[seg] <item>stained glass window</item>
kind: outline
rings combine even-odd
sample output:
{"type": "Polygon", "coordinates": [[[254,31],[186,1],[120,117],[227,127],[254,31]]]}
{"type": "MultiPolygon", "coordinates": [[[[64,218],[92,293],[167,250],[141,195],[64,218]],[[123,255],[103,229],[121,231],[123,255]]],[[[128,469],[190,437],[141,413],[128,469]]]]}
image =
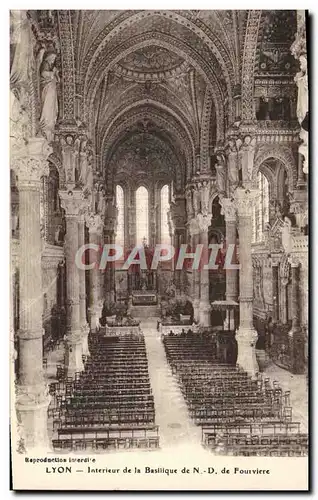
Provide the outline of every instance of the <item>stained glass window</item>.
{"type": "Polygon", "coordinates": [[[268,181],[266,177],[262,172],[258,172],[258,185],[259,193],[253,212],[253,235],[252,242],[259,242],[263,241],[264,237],[264,232],[265,226],[269,221],[269,185],[268,181]]]}
{"type": "Polygon", "coordinates": [[[169,230],[169,226],[168,213],[170,208],[169,201],[169,187],[170,186],[166,185],[162,187],[161,191],[161,195],[160,199],[161,203],[161,243],[165,243],[166,244],[171,242],[171,240],[169,230]]]}
{"type": "Polygon", "coordinates": [[[149,201],[148,190],[144,186],[140,186],[136,191],[136,244],[141,245],[144,243],[149,243],[149,224],[148,205],[149,201]]]}

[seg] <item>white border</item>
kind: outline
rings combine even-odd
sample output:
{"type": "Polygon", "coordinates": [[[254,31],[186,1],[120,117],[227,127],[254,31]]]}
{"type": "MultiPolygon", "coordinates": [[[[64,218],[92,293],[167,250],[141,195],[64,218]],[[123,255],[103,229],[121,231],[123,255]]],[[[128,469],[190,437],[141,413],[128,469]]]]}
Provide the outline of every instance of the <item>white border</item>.
{"type": "MultiPolygon", "coordinates": [[[[7,2],[3,0],[0,7],[0,67],[2,71],[1,86],[1,161],[0,203],[1,225],[1,271],[0,294],[1,303],[1,353],[2,357],[0,365],[2,386],[1,391],[1,415],[0,430],[1,456],[0,472],[1,498],[7,498],[13,494],[9,490],[9,436],[8,427],[9,405],[9,383],[8,379],[9,369],[9,264],[9,214],[10,202],[9,179],[9,80],[8,76],[9,64],[9,9],[61,9],[65,8],[74,9],[159,9],[203,9],[207,10],[217,8],[220,4],[205,0],[190,1],[186,0],[167,0],[155,1],[150,3],[145,0],[130,2],[123,0],[116,0],[116,2],[72,0],[64,1],[49,2],[45,0],[38,2],[31,1],[27,2],[16,1],[7,2]]],[[[312,0],[304,2],[287,0],[278,2],[274,0],[265,0],[237,2],[226,0],[222,0],[221,5],[223,9],[291,9],[308,9],[313,16],[317,15],[318,5],[317,0],[312,0]]],[[[316,201],[318,195],[316,170],[318,166],[314,132],[311,130],[311,149],[310,180],[312,184],[311,227],[311,252],[315,258],[318,245],[318,221],[316,201]]],[[[318,85],[317,42],[316,20],[314,18],[311,27],[313,32],[311,38],[312,67],[311,72],[311,112],[315,114],[311,124],[314,130],[317,120],[316,106],[314,106],[314,87],[318,85]]],[[[318,306],[318,296],[317,281],[318,265],[312,271],[312,311],[316,310],[318,306]]],[[[317,339],[311,351],[313,369],[318,358],[317,339]]],[[[316,326],[316,321],[312,317],[311,332],[312,341],[318,333],[316,326]]],[[[312,378],[313,403],[317,404],[317,386],[312,378]]],[[[311,444],[313,460],[316,441],[313,435],[311,444]]],[[[315,419],[316,411],[311,415],[312,423],[312,431],[315,431],[315,419]]],[[[220,495],[213,493],[213,497],[225,498],[232,494],[220,495]]],[[[66,498],[67,494],[59,493],[61,498],[66,498]]],[[[45,494],[37,494],[37,498],[42,498],[45,494]]],[[[116,497],[108,492],[107,497],[116,497]]],[[[271,494],[272,498],[281,496],[271,494]]],[[[312,463],[312,471],[316,464],[312,463]]],[[[90,493],[85,497],[93,497],[90,493]]],[[[174,497],[168,493],[167,497],[174,497]]]]}

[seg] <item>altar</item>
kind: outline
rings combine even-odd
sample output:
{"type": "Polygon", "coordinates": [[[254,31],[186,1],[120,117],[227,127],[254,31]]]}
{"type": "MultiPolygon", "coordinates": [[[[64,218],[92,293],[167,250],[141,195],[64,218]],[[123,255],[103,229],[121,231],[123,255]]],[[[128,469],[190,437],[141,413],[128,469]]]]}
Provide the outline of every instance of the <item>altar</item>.
{"type": "Polygon", "coordinates": [[[157,305],[157,295],[156,291],[152,290],[134,290],[132,293],[132,305],[157,305]]]}

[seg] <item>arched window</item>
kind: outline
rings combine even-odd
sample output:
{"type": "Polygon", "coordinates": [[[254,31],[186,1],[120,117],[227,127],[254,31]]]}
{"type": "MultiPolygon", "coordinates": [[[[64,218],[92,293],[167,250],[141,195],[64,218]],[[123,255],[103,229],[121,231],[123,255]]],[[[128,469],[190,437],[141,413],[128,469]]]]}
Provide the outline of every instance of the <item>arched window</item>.
{"type": "Polygon", "coordinates": [[[259,171],[258,174],[258,184],[259,194],[256,201],[253,212],[253,242],[260,242],[264,240],[264,232],[265,226],[269,221],[269,184],[266,176],[259,171]]]}
{"type": "Polygon", "coordinates": [[[160,214],[161,228],[161,243],[166,244],[170,243],[171,241],[169,228],[169,224],[168,213],[170,208],[169,201],[169,187],[170,186],[166,185],[162,187],[160,197],[160,206],[161,210],[160,214]]]}
{"type": "Polygon", "coordinates": [[[125,236],[125,224],[124,201],[124,193],[123,189],[120,185],[116,185],[116,196],[117,218],[117,225],[116,238],[115,240],[116,244],[124,246],[125,236]]]}
{"type": "Polygon", "coordinates": [[[149,242],[149,227],[148,204],[149,203],[148,190],[144,186],[140,186],[136,191],[136,244],[139,245],[149,242]]]}

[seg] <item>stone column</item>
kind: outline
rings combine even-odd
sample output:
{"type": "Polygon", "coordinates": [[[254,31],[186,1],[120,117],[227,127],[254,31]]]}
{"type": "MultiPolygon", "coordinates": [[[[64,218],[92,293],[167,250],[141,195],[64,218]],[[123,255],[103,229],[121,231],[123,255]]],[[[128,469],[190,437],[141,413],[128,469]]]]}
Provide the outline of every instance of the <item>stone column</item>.
{"type": "Polygon", "coordinates": [[[208,264],[209,259],[208,244],[209,246],[208,237],[208,229],[210,225],[211,220],[211,216],[203,216],[202,214],[198,214],[198,223],[200,231],[199,241],[203,246],[200,269],[199,271],[200,285],[200,295],[199,316],[200,324],[205,327],[211,326],[211,309],[209,297],[209,270],[203,267],[208,264]]]}
{"type": "MultiPolygon", "coordinates": [[[[200,270],[195,268],[192,272],[193,276],[193,303],[192,301],[194,312],[194,320],[199,323],[200,315],[200,311],[199,313],[200,307],[200,270]]],[[[194,233],[192,236],[193,247],[192,248],[192,252],[195,252],[196,248],[200,241],[200,237],[199,233],[194,233]]]]}
{"type": "MultiPolygon", "coordinates": [[[[89,307],[90,311],[89,319],[91,331],[96,332],[99,328],[99,320],[101,316],[103,305],[100,289],[101,283],[99,265],[99,255],[94,251],[90,251],[90,263],[96,262],[94,268],[90,270],[90,277],[89,281],[90,285],[89,293],[90,301],[89,307]]],[[[100,249],[101,245],[101,240],[103,229],[103,220],[99,214],[91,213],[86,216],[86,224],[89,230],[89,243],[97,245],[100,249]]]]}
{"type": "MultiPolygon", "coordinates": [[[[174,282],[176,289],[176,294],[180,296],[181,290],[181,274],[182,270],[174,269],[174,282]]],[[[179,232],[176,228],[174,231],[173,238],[173,244],[175,251],[175,255],[179,255],[178,254],[180,247],[180,236],[179,232]]]]}
{"type": "MultiPolygon", "coordinates": [[[[86,311],[86,289],[85,270],[79,269],[79,289],[80,311],[80,326],[82,334],[82,354],[86,356],[90,355],[88,346],[88,342],[89,326],[87,322],[86,311]]],[[[78,243],[80,249],[85,243],[85,223],[84,214],[79,215],[78,230],[78,243]]]]}
{"type": "Polygon", "coordinates": [[[304,369],[304,341],[300,324],[300,273],[299,262],[291,262],[292,288],[291,307],[292,323],[292,327],[289,333],[289,341],[291,360],[291,371],[296,374],[299,373],[303,373],[304,369]]]}
{"type": "MultiPolygon", "coordinates": [[[[170,202],[170,208],[169,215],[170,223],[173,235],[172,240],[175,250],[175,256],[177,257],[181,245],[184,241],[185,237],[184,230],[186,218],[186,207],[185,198],[176,194],[174,202],[170,202]]],[[[177,295],[181,295],[185,292],[182,288],[183,281],[182,277],[184,270],[174,269],[174,281],[177,295]]]]}
{"type": "Polygon", "coordinates": [[[239,229],[239,252],[240,266],[239,283],[240,289],[239,302],[240,320],[239,327],[236,333],[236,338],[238,346],[238,351],[237,364],[250,374],[254,378],[258,371],[255,349],[256,342],[258,337],[253,325],[253,280],[252,257],[251,247],[252,237],[252,218],[253,208],[257,192],[256,190],[247,190],[243,188],[237,188],[235,192],[235,201],[238,213],[239,229]]]}
{"type": "Polygon", "coordinates": [[[279,267],[278,262],[274,262],[276,263],[272,263],[272,286],[273,308],[273,321],[275,322],[279,321],[279,271],[279,267]]]}
{"type": "Polygon", "coordinates": [[[19,351],[19,368],[16,403],[17,416],[21,426],[23,441],[26,449],[35,448],[44,448],[48,446],[47,424],[47,409],[50,401],[43,371],[42,284],[41,258],[42,248],[40,229],[40,199],[41,177],[50,173],[46,159],[52,151],[44,138],[31,138],[24,149],[13,155],[12,166],[18,177],[19,200],[20,242],[20,308],[19,351]]]}
{"type": "Polygon", "coordinates": [[[79,372],[83,370],[82,351],[82,338],[80,304],[80,270],[77,266],[75,260],[76,254],[79,248],[79,221],[88,205],[88,201],[83,198],[83,192],[80,190],[60,190],[59,193],[62,207],[65,211],[66,227],[65,243],[66,275],[67,301],[66,299],[67,313],[66,329],[67,331],[66,368],[68,376],[73,376],[75,372],[79,372]]]}
{"type": "MultiPolygon", "coordinates": [[[[237,228],[236,207],[234,201],[228,198],[221,198],[220,203],[222,207],[222,211],[225,218],[226,230],[226,251],[234,247],[233,258],[231,264],[237,264],[237,259],[236,236],[237,228]]],[[[226,268],[225,270],[226,274],[226,301],[237,302],[238,300],[238,270],[226,268]]],[[[224,326],[224,330],[234,330],[234,309],[231,309],[229,315],[227,314],[225,319],[224,326]]]]}

